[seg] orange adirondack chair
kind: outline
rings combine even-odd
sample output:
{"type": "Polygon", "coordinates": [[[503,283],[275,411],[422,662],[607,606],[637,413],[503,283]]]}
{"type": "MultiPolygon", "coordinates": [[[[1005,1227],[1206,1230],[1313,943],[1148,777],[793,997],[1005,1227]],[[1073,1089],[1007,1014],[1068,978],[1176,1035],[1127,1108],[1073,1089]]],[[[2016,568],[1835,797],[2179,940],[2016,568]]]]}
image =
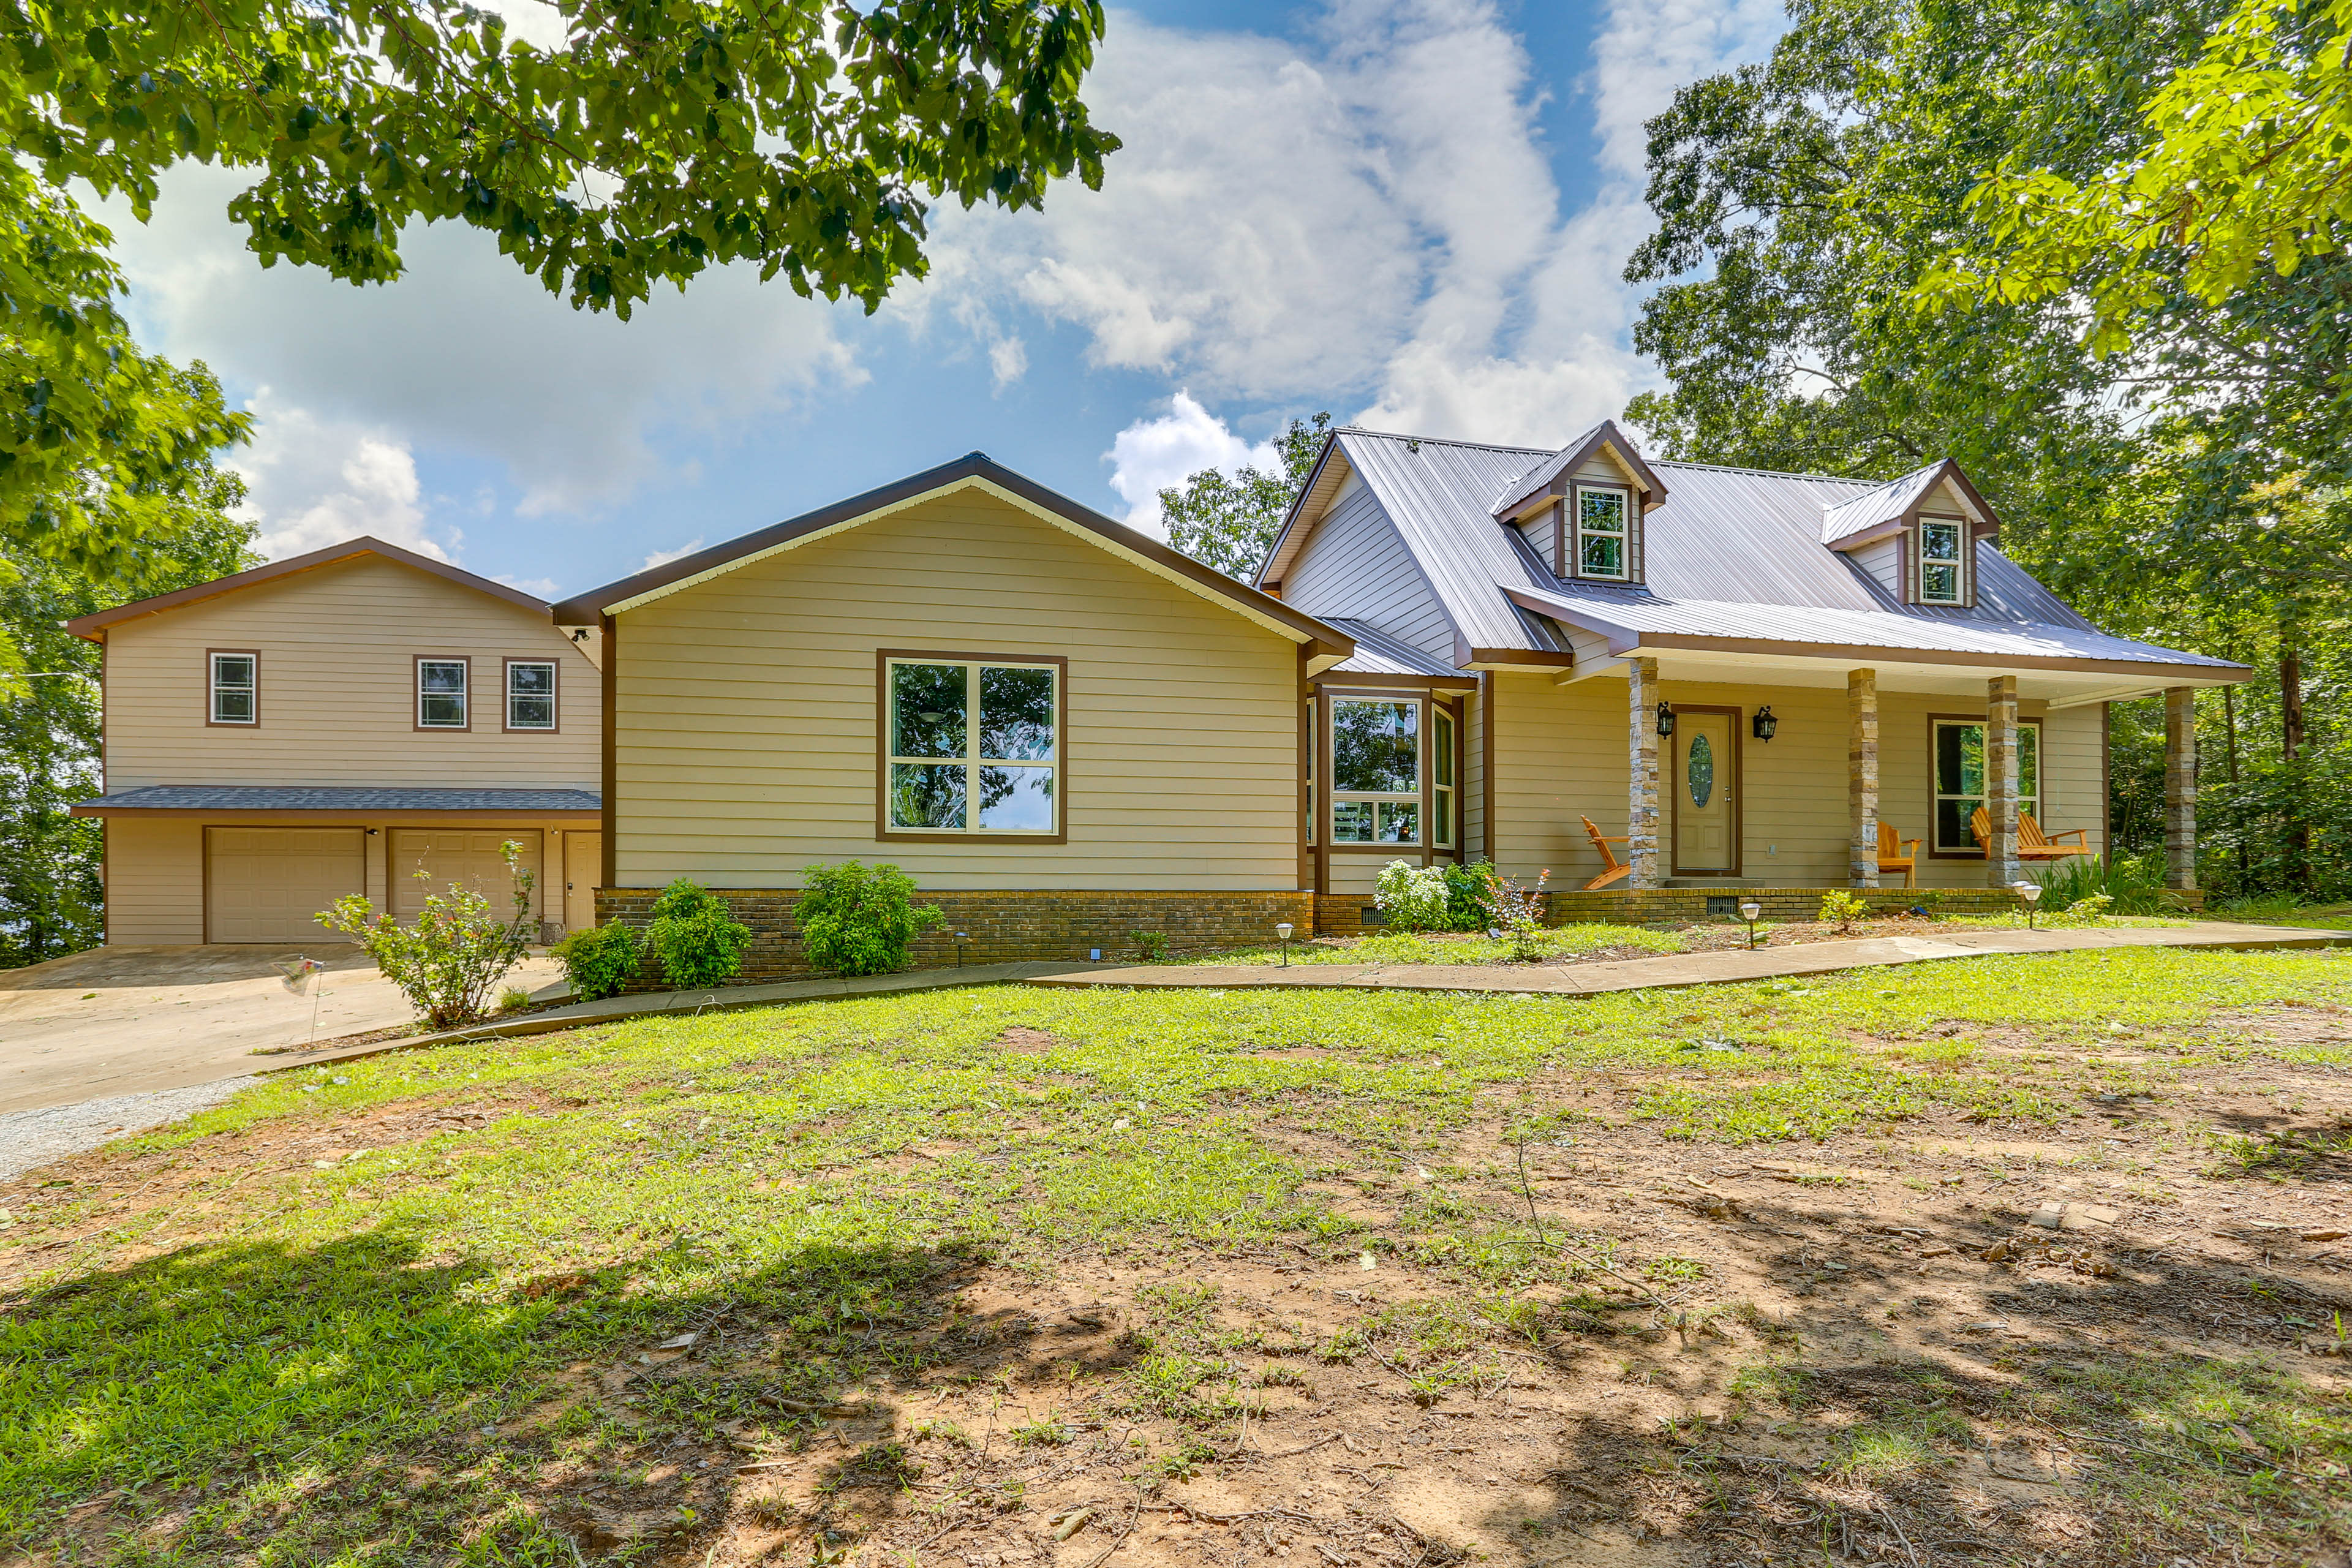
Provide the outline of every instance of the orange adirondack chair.
{"type": "Polygon", "coordinates": [[[1881,875],[1899,869],[1905,876],[1906,889],[1916,888],[1916,851],[1921,840],[1903,841],[1891,825],[1883,820],[1878,823],[1877,868],[1881,875]]]}
{"type": "MultiPolygon", "coordinates": [[[[2054,837],[2045,834],[2032,814],[2019,813],[2017,857],[2021,860],[2053,860],[2091,854],[2086,843],[2087,829],[2064,830],[2054,837]],[[2069,847],[2056,841],[2070,837],[2077,838],[2077,844],[2069,847]]],[[[1972,834],[1980,847],[1989,846],[1990,818],[1986,808],[1979,806],[1973,811],[1970,821],[1972,834]]]]}
{"type": "Polygon", "coordinates": [[[1586,883],[1583,890],[1596,890],[1627,877],[1633,868],[1630,864],[1618,861],[1609,846],[1615,843],[1627,843],[1627,837],[1603,837],[1589,817],[1580,817],[1591,842],[1602,858],[1605,868],[1601,874],[1586,883]]]}

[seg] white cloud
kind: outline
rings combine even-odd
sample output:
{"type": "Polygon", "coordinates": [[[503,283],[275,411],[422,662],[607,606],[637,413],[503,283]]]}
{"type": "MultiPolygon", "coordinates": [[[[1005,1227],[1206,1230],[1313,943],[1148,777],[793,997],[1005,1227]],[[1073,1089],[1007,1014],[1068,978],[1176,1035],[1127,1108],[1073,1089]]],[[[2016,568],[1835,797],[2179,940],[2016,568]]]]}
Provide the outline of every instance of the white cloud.
{"type": "Polygon", "coordinates": [[[1158,490],[1178,485],[1193,473],[1213,467],[1232,477],[1244,466],[1278,467],[1280,455],[1270,442],[1255,447],[1234,434],[1185,391],[1179,391],[1173,397],[1171,414],[1137,423],[1119,432],[1105,459],[1114,464],[1110,485],[1129,503],[1124,521],[1156,536],[1165,538],[1158,490]]]}
{"type": "Polygon", "coordinates": [[[543,599],[552,600],[559,596],[561,587],[551,578],[519,578],[509,575],[500,574],[493,580],[543,599]]]}
{"type": "Polygon", "coordinates": [[[114,228],[145,341],[177,359],[201,358],[244,383],[270,384],[287,405],[372,427],[396,429],[406,445],[499,461],[522,492],[522,514],[594,510],[617,501],[657,471],[653,439],[667,426],[717,428],[784,409],[817,388],[856,384],[863,378],[835,331],[835,312],[735,268],[703,277],[686,295],[662,289],[628,321],[573,310],[497,252],[487,235],[454,225],[414,226],[402,239],[409,275],[394,285],[355,289],[310,267],[258,268],[222,208],[249,174],[185,164],[167,174],[152,223],[142,226],[114,204],[96,204],[114,228]]]}
{"type": "Polygon", "coordinates": [[[454,529],[429,530],[414,458],[406,443],[389,430],[348,420],[323,418],[309,408],[289,404],[265,386],[247,405],[256,416],[256,440],[230,455],[226,463],[245,479],[249,492],[244,511],[259,528],[257,546],[274,560],[368,534],[443,561],[453,561],[462,536],[454,529]]]}
{"type": "Polygon", "coordinates": [[[639,570],[649,570],[691,554],[704,547],[705,538],[699,535],[674,550],[654,552],[646,556],[639,570]]]}

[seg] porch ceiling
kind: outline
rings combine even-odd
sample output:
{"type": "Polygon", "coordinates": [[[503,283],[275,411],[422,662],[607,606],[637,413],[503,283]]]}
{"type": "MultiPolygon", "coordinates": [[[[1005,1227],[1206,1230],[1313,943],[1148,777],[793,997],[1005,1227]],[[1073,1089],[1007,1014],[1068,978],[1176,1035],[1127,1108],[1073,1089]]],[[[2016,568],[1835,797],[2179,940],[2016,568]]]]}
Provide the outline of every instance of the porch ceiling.
{"type": "MultiPolygon", "coordinates": [[[[2112,669],[2063,669],[1985,663],[1951,664],[1912,662],[1919,657],[1885,650],[1831,658],[1764,653],[1643,647],[1635,653],[1657,659],[1660,679],[1668,681],[1844,689],[1849,671],[1859,667],[1875,669],[1879,690],[1983,699],[1989,679],[2008,674],[2016,677],[2020,697],[2055,708],[2156,695],[2173,686],[2225,686],[2243,677],[2208,670],[2166,669],[2161,673],[2145,669],[2124,675],[2112,669]]],[[[1622,658],[1612,657],[1589,667],[1582,663],[1567,679],[1622,671],[1622,658]]]]}

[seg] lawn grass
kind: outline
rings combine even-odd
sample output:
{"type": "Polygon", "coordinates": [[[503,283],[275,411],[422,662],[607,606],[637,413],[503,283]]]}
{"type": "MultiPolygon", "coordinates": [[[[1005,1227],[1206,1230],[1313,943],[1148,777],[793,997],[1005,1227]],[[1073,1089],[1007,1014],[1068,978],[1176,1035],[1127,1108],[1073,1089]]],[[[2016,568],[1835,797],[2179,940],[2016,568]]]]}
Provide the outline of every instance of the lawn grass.
{"type": "MultiPolygon", "coordinates": [[[[2235,1009],[2352,1003],[2352,958],[2336,953],[2124,951],[1989,958],[1787,983],[1578,998],[1275,992],[1107,993],[1003,987],[833,1002],[442,1047],[278,1077],[184,1124],[131,1141],[145,1188],[40,1187],[0,1241],[12,1280],[0,1323],[0,1542],[54,1546],[89,1499],[170,1499],[169,1524],[88,1549],[105,1563],[573,1563],[576,1547],[534,1500],[544,1475],[653,1463],[661,1447],[747,1430],[805,1447],[816,1409],[953,1363],[960,1284],[980,1267],[1043,1281],[1078,1257],[1231,1255],[1269,1247],[1329,1263],[1406,1264],[1460,1285],[1446,1300],[1390,1303],[1328,1338],[1221,1327],[1215,1285],[1145,1292],[1113,1405],[1192,1434],[1150,1458],[1163,1483],[1227,1452],[1217,1434],[1262,1399],[1269,1350],[1390,1370],[1424,1404],[1501,1385],[1514,1336],[1531,1343],[1602,1306],[1593,1290],[1706,1292],[1709,1269],[1663,1240],[1580,1232],[1574,1247],[1467,1193],[1461,1142],[1479,1126],[1555,1148],[1607,1127],[1722,1151],[1896,1132],[1931,1121],[2044,1130],[2081,1116],[2087,1089],[2138,1092],[2207,1063],[2263,1058],[2342,1070],[2352,1051],[2215,1026],[2235,1009]],[[615,1364],[667,1336],[749,1316],[777,1336],[761,1377],[643,1378],[626,1403],[580,1397],[583,1366],[615,1364]],[[2104,1068],[1999,1050],[1996,1035],[2025,1031],[2040,1048],[2124,1048],[2145,1059],[2104,1068]],[[1355,1214],[1341,1178],[1408,1190],[1391,1222],[1355,1214]],[[1533,1079],[1624,1089],[1605,1105],[1572,1087],[1530,1100],[1533,1079]]],[[[2352,1455],[2344,1409],[2297,1387],[2212,1374],[2176,1385],[2085,1384],[2065,1395],[2140,1425],[2229,1419],[2314,1453],[2352,1455]]],[[[1936,1462],[1951,1433],[1890,1416],[1845,1438],[1823,1473],[1860,1483],[1936,1462]]],[[[1044,1453],[1073,1442],[1076,1418],[1049,1410],[1012,1429],[1014,1444],[1044,1453]]],[[[887,1479],[910,1461],[893,1437],[842,1470],[887,1479]]],[[[1754,1384],[1791,1398],[1806,1377],[1777,1362],[1754,1384]]],[[[656,1561],[667,1537],[641,1536],[614,1559],[656,1561]]]]}
{"type": "MultiPolygon", "coordinates": [[[[1476,933],[1433,935],[1402,931],[1381,931],[1344,942],[1298,942],[1288,944],[1289,963],[1453,964],[1479,965],[1527,962],[1514,942],[1476,933]]],[[[1676,933],[1622,924],[1583,922],[1545,928],[1531,938],[1530,946],[1538,961],[1602,954],[1627,957],[1682,952],[1690,945],[1676,933]]],[[[1181,962],[1216,964],[1275,964],[1285,961],[1281,944],[1189,955],[1181,962]]]]}

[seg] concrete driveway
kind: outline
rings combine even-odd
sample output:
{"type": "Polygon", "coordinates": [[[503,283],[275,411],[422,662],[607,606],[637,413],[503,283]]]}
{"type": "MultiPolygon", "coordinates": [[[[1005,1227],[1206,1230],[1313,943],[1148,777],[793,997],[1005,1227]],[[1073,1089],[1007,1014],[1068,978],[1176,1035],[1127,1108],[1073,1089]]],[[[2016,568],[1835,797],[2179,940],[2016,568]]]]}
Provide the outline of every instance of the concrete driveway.
{"type": "MultiPolygon", "coordinates": [[[[322,1040],[404,1024],[415,1016],[408,1003],[358,949],[336,944],[307,948],[240,946],[110,946],[0,973],[0,1113],[70,1104],[99,1098],[202,1084],[296,1060],[311,1030],[312,997],[286,992],[278,966],[306,953],[328,966],[318,977],[317,1038],[322,1040]],[[291,1053],[257,1056],[255,1050],[288,1047],[291,1053]]],[[[504,984],[538,991],[561,977],[553,961],[536,952],[504,984]]]]}

